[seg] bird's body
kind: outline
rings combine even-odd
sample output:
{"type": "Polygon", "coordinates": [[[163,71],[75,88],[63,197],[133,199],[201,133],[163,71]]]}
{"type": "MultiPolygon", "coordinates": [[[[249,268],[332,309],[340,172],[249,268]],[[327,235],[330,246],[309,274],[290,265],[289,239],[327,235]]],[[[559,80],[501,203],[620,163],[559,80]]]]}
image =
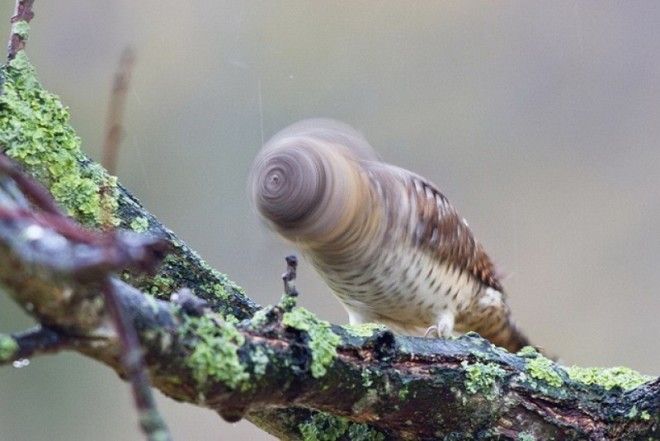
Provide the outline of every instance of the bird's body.
{"type": "Polygon", "coordinates": [[[255,161],[250,179],[252,196],[259,211],[274,229],[300,248],[345,307],[352,324],[371,322],[383,323],[398,332],[408,335],[425,335],[431,327],[442,337],[455,332],[476,331],[496,344],[515,351],[529,343],[512,322],[500,282],[493,265],[465,222],[433,184],[421,176],[381,161],[362,137],[348,126],[325,120],[310,120],[288,127],[268,142],[255,161]]]}

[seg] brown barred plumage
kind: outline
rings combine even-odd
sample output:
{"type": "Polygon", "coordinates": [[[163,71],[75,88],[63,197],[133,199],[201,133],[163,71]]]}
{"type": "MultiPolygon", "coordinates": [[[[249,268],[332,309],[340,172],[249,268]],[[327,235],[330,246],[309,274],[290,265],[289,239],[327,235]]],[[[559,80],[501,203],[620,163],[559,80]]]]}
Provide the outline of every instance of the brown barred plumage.
{"type": "Polygon", "coordinates": [[[381,161],[365,139],[349,126],[329,120],[308,120],[293,125],[274,136],[259,153],[252,167],[249,183],[251,196],[259,212],[273,229],[300,248],[345,307],[351,323],[380,322],[403,334],[424,335],[432,328],[445,337],[453,332],[475,331],[500,346],[515,352],[529,342],[511,321],[500,280],[491,261],[465,222],[435,186],[423,177],[381,161]]]}

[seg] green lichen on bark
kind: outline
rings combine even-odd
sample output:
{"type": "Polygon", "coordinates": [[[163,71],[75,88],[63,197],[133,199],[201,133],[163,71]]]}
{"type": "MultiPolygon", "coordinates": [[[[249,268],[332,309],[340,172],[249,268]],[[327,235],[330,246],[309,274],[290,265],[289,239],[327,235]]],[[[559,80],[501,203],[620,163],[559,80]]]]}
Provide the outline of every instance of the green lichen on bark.
{"type": "Polygon", "coordinates": [[[151,278],[148,292],[154,296],[154,297],[167,300],[172,293],[174,292],[175,280],[162,274],[158,274],[151,278]]]}
{"type": "Polygon", "coordinates": [[[298,426],[301,436],[304,441],[336,441],[340,440],[363,441],[383,441],[385,438],[383,434],[364,424],[353,423],[344,418],[321,413],[315,415],[307,421],[298,426]]]}
{"type": "Polygon", "coordinates": [[[553,362],[539,354],[534,358],[527,361],[526,365],[526,369],[530,377],[536,380],[538,380],[550,386],[557,388],[561,387],[564,382],[562,378],[556,370],[555,370],[553,362]]]}
{"type": "MultiPolygon", "coordinates": [[[[125,280],[134,284],[141,290],[149,293],[158,299],[169,300],[170,296],[181,288],[191,288],[196,295],[210,302],[212,306],[225,307],[228,300],[233,296],[244,295],[244,290],[231,280],[224,274],[213,269],[201,259],[197,262],[192,262],[176,252],[170,252],[162,262],[156,275],[152,277],[136,277],[127,273],[125,280]]],[[[229,310],[219,310],[224,316],[233,312],[229,310]]]]}
{"type": "Polygon", "coordinates": [[[644,410],[640,412],[636,405],[630,409],[630,410],[626,416],[630,419],[638,419],[644,421],[649,421],[651,418],[651,414],[646,410],[644,410]]]}
{"type": "Polygon", "coordinates": [[[252,362],[253,371],[257,377],[261,377],[265,374],[267,366],[270,362],[270,356],[273,355],[263,348],[258,345],[250,354],[250,358],[252,362]]]}
{"type": "Polygon", "coordinates": [[[0,363],[10,361],[15,355],[19,348],[15,340],[11,336],[7,335],[0,335],[0,363]]]}
{"type": "Polygon", "coordinates": [[[288,327],[307,332],[309,336],[309,347],[312,353],[311,373],[314,378],[318,378],[325,375],[328,367],[333,361],[337,354],[336,348],[341,342],[341,338],[333,332],[329,323],[319,319],[312,313],[301,307],[295,307],[290,312],[286,312],[283,316],[282,323],[288,327]]]}
{"type": "Polygon", "coordinates": [[[365,323],[358,325],[343,325],[342,328],[352,335],[358,337],[370,337],[376,332],[388,329],[383,325],[375,323],[365,323]]]}
{"type": "Polygon", "coordinates": [[[598,385],[607,390],[615,388],[620,388],[624,390],[631,390],[653,379],[653,377],[643,375],[629,368],[623,367],[601,368],[587,368],[574,366],[564,368],[571,380],[588,385],[598,385]]]}
{"type": "Polygon", "coordinates": [[[3,80],[0,98],[0,146],[6,154],[20,163],[31,174],[48,187],[56,200],[69,214],[88,226],[114,226],[119,223],[116,217],[117,201],[116,178],[109,175],[98,164],[90,164],[80,150],[81,141],[69,123],[69,114],[57,96],[43,89],[25,53],[21,50],[11,62],[0,71],[3,80]]]}
{"type": "Polygon", "coordinates": [[[269,322],[269,313],[270,315],[274,307],[270,306],[267,306],[256,311],[252,317],[249,321],[249,326],[253,329],[257,329],[269,322]]]}
{"type": "Polygon", "coordinates": [[[293,310],[296,307],[297,303],[296,297],[288,294],[284,292],[278,304],[278,306],[282,311],[289,312],[293,310]]]}
{"type": "Polygon", "coordinates": [[[184,324],[185,329],[184,336],[192,351],[187,357],[185,363],[191,370],[192,376],[202,390],[207,390],[213,382],[221,382],[229,388],[245,390],[249,387],[248,381],[250,376],[239,357],[238,352],[245,342],[244,336],[238,331],[234,325],[218,317],[217,320],[209,316],[200,317],[186,317],[184,324]]]}
{"type": "Polygon", "coordinates": [[[138,233],[142,233],[147,231],[149,226],[149,223],[147,218],[142,216],[138,216],[133,219],[130,223],[130,228],[134,231],[138,233]]]}
{"type": "Polygon", "coordinates": [[[534,347],[530,346],[525,346],[517,352],[516,356],[517,355],[524,358],[533,358],[538,357],[539,353],[534,347]]]}
{"type": "Polygon", "coordinates": [[[299,429],[304,441],[335,441],[340,439],[346,432],[348,430],[349,422],[342,418],[335,417],[325,414],[318,414],[313,416],[310,420],[300,425],[299,429]]]}
{"type": "Polygon", "coordinates": [[[354,423],[350,425],[348,431],[348,439],[352,441],[384,441],[385,436],[381,433],[364,424],[358,424],[354,423]]]}
{"type": "Polygon", "coordinates": [[[226,300],[230,297],[228,293],[222,284],[218,283],[212,283],[210,284],[202,285],[202,287],[205,291],[213,294],[217,299],[222,300],[226,300]]]}
{"type": "Polygon", "coordinates": [[[487,363],[485,364],[480,362],[469,364],[466,360],[461,363],[465,370],[466,376],[465,382],[466,390],[472,394],[480,393],[487,397],[492,397],[494,393],[493,387],[496,382],[505,375],[505,371],[501,367],[494,363],[487,363]]]}
{"type": "Polygon", "coordinates": [[[26,21],[21,20],[14,23],[12,27],[12,33],[13,33],[21,37],[22,39],[27,40],[28,36],[29,36],[30,26],[26,21]]]}
{"type": "Polygon", "coordinates": [[[367,368],[366,368],[362,371],[361,375],[362,379],[362,385],[367,388],[373,385],[373,372],[367,368]]]}

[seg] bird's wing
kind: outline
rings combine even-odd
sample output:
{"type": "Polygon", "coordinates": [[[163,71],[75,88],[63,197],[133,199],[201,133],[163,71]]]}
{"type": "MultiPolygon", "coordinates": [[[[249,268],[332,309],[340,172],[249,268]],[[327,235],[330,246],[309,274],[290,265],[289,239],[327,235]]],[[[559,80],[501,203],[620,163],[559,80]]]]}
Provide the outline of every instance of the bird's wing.
{"type": "Polygon", "coordinates": [[[417,175],[412,173],[407,183],[407,189],[411,198],[415,203],[418,222],[415,229],[414,238],[417,244],[431,251],[443,262],[449,262],[460,270],[466,271],[484,285],[502,292],[502,286],[495,267],[481,245],[475,238],[465,219],[459,216],[448,200],[432,183],[417,175]]]}

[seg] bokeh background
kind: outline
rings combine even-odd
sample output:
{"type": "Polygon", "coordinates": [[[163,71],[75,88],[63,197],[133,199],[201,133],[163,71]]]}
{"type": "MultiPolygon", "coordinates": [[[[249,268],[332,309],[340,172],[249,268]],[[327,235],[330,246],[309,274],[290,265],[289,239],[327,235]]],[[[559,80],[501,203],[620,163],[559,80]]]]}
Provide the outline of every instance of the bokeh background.
{"type": "MultiPolygon", "coordinates": [[[[38,1],[28,51],[45,85],[71,107],[73,121],[91,157],[100,158],[105,112],[113,73],[122,49],[131,44],[137,52],[137,63],[129,96],[119,171],[120,179],[143,203],[217,268],[227,273],[262,305],[279,300],[284,255],[292,251],[264,228],[248,205],[245,188],[247,170],[262,141],[286,125],[302,118],[325,116],[346,121],[361,130],[386,160],[431,178],[455,204],[507,276],[505,283],[516,319],[534,341],[573,365],[627,365],[648,374],[660,374],[660,264],[660,2],[545,1],[363,2],[114,0],[101,2],[60,0],[38,1]]],[[[110,369],[74,354],[37,358],[25,369],[0,368],[0,441],[140,440],[127,387],[110,369]]],[[[216,414],[159,396],[159,403],[177,440],[271,439],[248,423],[226,424],[216,414]]],[[[305,262],[300,270],[301,303],[329,321],[345,322],[343,310],[305,262]]],[[[0,293],[0,331],[17,331],[33,322],[0,293]]],[[[13,0],[0,0],[0,36],[7,35],[13,0]]]]}

